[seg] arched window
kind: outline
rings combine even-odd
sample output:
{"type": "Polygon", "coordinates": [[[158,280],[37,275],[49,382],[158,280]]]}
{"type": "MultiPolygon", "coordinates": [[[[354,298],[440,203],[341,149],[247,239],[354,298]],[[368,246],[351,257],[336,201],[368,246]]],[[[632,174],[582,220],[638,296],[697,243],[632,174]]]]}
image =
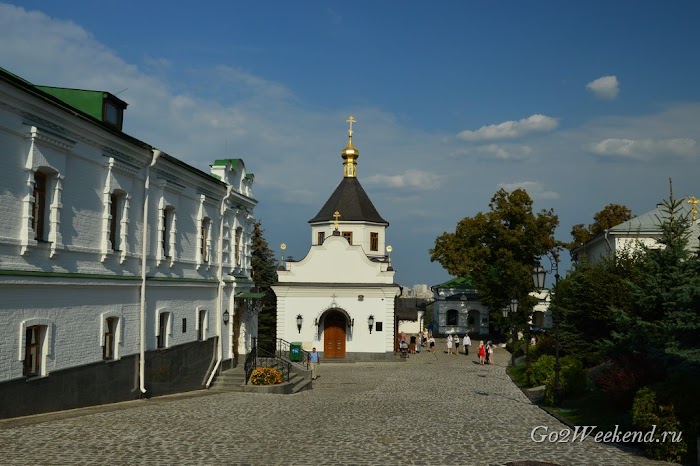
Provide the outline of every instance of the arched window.
{"type": "Polygon", "coordinates": [[[446,325],[454,325],[454,326],[458,325],[458,311],[455,309],[449,309],[446,314],[446,325]]]}

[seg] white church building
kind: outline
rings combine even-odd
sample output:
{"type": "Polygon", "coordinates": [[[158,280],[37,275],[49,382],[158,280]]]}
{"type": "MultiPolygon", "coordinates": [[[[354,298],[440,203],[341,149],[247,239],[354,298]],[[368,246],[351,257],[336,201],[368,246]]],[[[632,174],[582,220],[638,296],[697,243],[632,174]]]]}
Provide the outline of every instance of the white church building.
{"type": "Polygon", "coordinates": [[[109,92],[36,86],[0,67],[0,148],[2,155],[0,181],[0,418],[4,418],[148,397],[208,387],[221,368],[248,352],[256,329],[255,307],[251,305],[251,242],[255,201],[252,192],[253,177],[239,159],[216,160],[208,174],[122,132],[126,103],[109,92]]]}
{"type": "Polygon", "coordinates": [[[348,145],[342,151],[344,177],[318,214],[308,221],[311,226],[311,246],[307,255],[299,261],[287,261],[278,272],[278,282],[272,287],[277,297],[277,337],[290,342],[299,342],[306,351],[316,347],[324,359],[354,359],[361,360],[394,358],[396,332],[395,299],[401,292],[401,287],[394,282],[394,272],[389,258],[383,251],[391,252],[391,247],[386,244],[386,229],[390,224],[380,216],[357,178],[357,159],[359,154],[352,141],[354,117],[349,118],[348,145]]]}

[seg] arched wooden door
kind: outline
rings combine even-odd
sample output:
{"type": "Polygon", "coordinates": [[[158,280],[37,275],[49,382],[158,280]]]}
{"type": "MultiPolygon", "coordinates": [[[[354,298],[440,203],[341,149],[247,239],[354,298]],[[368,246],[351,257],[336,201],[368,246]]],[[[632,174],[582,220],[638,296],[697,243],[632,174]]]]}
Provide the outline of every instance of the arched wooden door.
{"type": "Polygon", "coordinates": [[[346,320],[344,315],[338,311],[333,311],[326,316],[324,320],[324,358],[344,358],[346,351],[346,320]]]}

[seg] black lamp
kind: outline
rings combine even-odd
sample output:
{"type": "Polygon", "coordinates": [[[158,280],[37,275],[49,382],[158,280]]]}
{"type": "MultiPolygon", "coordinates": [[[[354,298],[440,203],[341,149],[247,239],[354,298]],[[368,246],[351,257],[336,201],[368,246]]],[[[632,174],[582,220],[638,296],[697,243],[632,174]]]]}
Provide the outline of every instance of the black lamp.
{"type": "Polygon", "coordinates": [[[223,314],[223,321],[224,325],[227,325],[229,321],[229,314],[228,310],[225,310],[223,314]]]}
{"type": "Polygon", "coordinates": [[[372,332],[372,331],[375,321],[375,319],[373,315],[370,315],[368,319],[368,324],[370,335],[372,332]]]}
{"type": "Polygon", "coordinates": [[[297,314],[296,321],[299,334],[301,331],[302,324],[303,320],[303,318],[301,314],[299,314],[298,316],[297,314]]]}

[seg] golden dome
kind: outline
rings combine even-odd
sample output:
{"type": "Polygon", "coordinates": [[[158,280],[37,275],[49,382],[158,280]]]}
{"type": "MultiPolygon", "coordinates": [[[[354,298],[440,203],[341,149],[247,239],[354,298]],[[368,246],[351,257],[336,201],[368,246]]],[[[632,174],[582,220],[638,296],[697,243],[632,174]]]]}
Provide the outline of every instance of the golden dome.
{"type": "Polygon", "coordinates": [[[344,172],[344,177],[356,177],[356,168],[357,164],[356,160],[359,156],[359,151],[353,146],[352,139],[353,130],[352,129],[352,125],[357,121],[351,115],[347,121],[350,126],[348,133],[349,138],[348,143],[341,153],[341,157],[343,158],[344,172]]]}

